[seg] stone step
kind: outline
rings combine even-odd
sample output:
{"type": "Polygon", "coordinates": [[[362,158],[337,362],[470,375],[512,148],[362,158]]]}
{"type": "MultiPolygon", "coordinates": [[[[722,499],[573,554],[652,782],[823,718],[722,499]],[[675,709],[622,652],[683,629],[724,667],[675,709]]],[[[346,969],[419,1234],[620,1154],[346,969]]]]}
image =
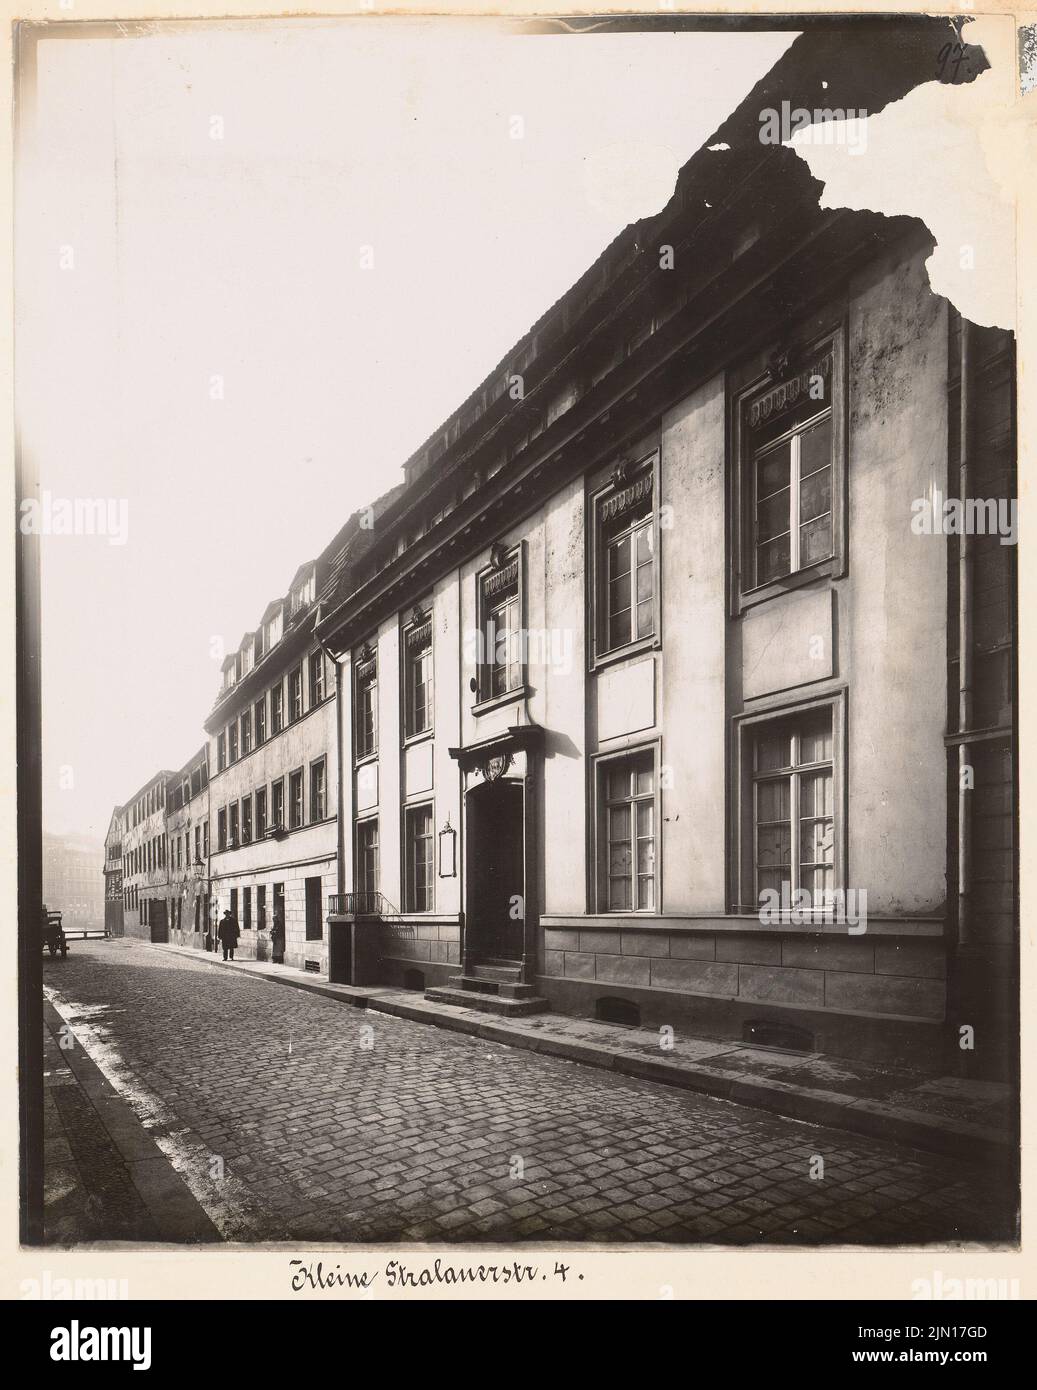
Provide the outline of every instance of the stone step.
{"type": "Polygon", "coordinates": [[[549,1010],[549,1003],[546,999],[536,996],[520,998],[512,998],[497,994],[439,985],[425,990],[424,997],[431,1002],[473,1009],[483,1012],[512,1016],[524,1016],[549,1010]]]}
{"type": "Polygon", "coordinates": [[[521,977],[521,970],[519,966],[515,965],[492,964],[484,962],[479,962],[469,966],[469,977],[501,982],[503,981],[517,983],[521,977]]]}

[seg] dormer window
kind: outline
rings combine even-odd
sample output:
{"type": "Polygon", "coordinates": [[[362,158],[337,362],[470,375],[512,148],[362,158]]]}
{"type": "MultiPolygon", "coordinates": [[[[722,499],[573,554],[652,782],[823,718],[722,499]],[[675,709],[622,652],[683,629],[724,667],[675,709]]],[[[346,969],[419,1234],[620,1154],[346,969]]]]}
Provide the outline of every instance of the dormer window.
{"type": "Polygon", "coordinates": [[[291,591],[291,616],[294,617],[312,604],[315,597],[315,570],[311,569],[306,578],[291,591]]]}
{"type": "Polygon", "coordinates": [[[281,640],[283,629],[283,609],[279,606],[273,614],[266,622],[263,629],[265,650],[269,651],[281,640]]]}

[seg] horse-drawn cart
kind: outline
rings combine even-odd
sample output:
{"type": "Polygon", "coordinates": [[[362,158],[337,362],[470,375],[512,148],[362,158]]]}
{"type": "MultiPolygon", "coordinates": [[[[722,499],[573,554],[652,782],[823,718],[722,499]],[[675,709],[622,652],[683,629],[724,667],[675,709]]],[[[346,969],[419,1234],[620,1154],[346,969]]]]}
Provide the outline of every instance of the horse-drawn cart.
{"type": "Polygon", "coordinates": [[[68,944],[62,924],[62,912],[49,910],[44,906],[42,912],[42,922],[43,944],[53,957],[57,956],[59,949],[63,959],[68,956],[68,944]]]}

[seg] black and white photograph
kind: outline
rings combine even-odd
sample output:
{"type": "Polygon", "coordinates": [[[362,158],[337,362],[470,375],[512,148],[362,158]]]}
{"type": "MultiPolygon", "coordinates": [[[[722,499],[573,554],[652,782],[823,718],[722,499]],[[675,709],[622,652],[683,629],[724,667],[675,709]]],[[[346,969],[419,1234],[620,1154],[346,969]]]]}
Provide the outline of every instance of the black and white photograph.
{"type": "MultiPolygon", "coordinates": [[[[681,1264],[711,1252],[725,1298],[776,1252],[846,1257],[808,1293],[806,1262],[758,1297],[864,1299],[870,1259],[914,1252],[884,1298],[1017,1300],[1021,1209],[1017,314],[1026,252],[1020,201],[1033,180],[1037,28],[1007,14],[657,12],[571,16],[378,14],[124,19],[62,5],[15,24],[13,214],[16,642],[19,1193],[20,1298],[193,1298],[256,1277],[256,1297],[682,1298],[681,1264]]],[[[51,1360],[92,1360],[88,1302],[51,1360]]]]}

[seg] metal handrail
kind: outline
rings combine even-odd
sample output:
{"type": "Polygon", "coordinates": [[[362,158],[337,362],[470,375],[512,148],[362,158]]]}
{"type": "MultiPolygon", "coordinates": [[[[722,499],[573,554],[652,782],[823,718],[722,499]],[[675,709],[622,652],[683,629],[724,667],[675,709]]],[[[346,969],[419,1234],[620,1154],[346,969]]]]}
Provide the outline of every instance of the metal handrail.
{"type": "Polygon", "coordinates": [[[330,895],[329,900],[329,915],[360,916],[376,916],[386,920],[398,920],[400,915],[398,911],[379,891],[356,891],[351,893],[330,895]]]}

